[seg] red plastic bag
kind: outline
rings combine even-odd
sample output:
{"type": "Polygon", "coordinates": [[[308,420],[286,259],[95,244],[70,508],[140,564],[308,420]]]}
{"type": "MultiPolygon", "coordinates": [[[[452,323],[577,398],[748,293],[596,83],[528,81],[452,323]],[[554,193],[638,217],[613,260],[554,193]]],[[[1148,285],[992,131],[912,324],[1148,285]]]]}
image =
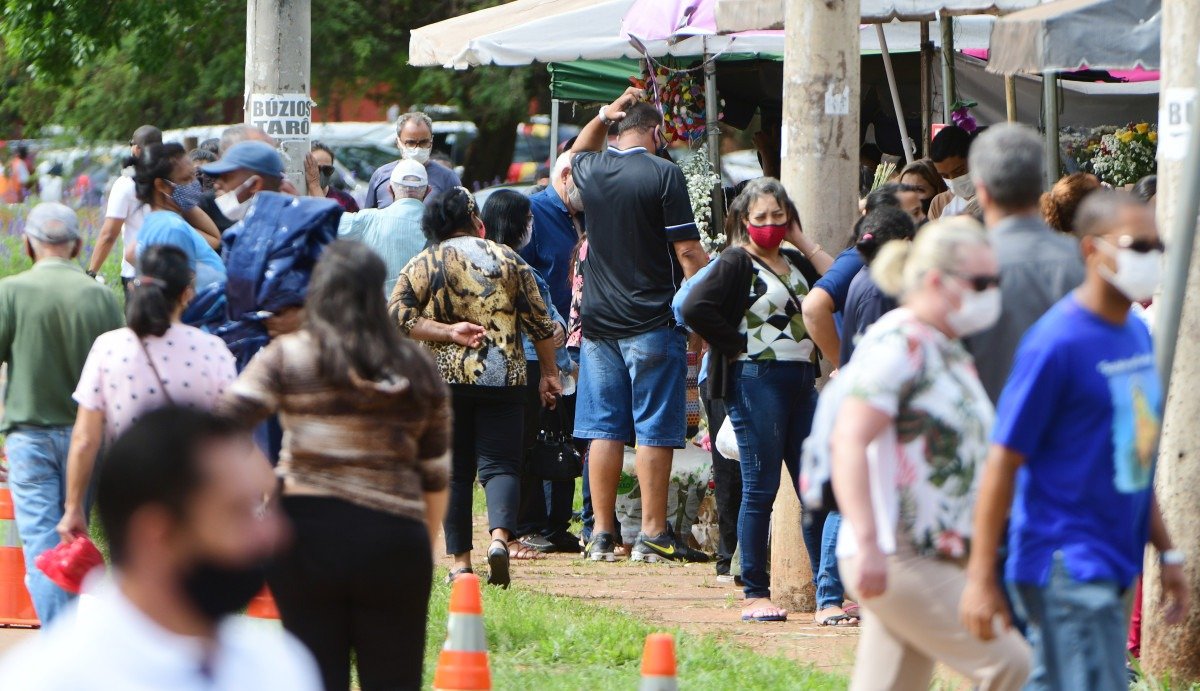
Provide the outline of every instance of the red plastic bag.
{"type": "Polygon", "coordinates": [[[68,592],[78,595],[84,579],[90,571],[104,564],[103,557],[92,541],[85,535],[79,535],[69,542],[60,544],[38,556],[35,561],[36,566],[54,583],[68,592]]]}

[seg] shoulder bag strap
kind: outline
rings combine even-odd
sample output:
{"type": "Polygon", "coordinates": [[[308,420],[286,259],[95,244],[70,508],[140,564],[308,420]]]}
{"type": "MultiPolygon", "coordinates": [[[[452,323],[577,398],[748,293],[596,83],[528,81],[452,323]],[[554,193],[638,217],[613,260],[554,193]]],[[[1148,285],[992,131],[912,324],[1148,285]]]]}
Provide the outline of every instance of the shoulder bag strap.
{"type": "Polygon", "coordinates": [[[139,344],[155,378],[158,381],[159,387],[169,405],[174,405],[174,402],[166,387],[153,359],[150,355],[146,344],[144,340],[138,339],[139,344]]]}
{"type": "MultiPolygon", "coordinates": [[[[750,258],[778,280],[788,293],[792,302],[794,308],[799,312],[802,308],[802,300],[798,297],[789,284],[787,280],[777,274],[774,269],[752,253],[747,251],[746,253],[750,258]]],[[[793,264],[785,258],[785,262],[790,268],[793,264]]]]}

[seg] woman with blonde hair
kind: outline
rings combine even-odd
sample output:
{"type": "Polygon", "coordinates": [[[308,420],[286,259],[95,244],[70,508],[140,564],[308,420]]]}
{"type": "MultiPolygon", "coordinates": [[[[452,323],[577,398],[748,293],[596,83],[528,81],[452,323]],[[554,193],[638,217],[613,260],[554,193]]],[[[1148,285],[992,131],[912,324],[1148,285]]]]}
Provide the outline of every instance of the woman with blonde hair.
{"type": "Polygon", "coordinates": [[[831,436],[833,489],[843,518],[838,544],[839,568],[847,586],[865,611],[852,689],[927,689],[938,660],[968,677],[978,689],[1021,689],[1030,671],[1030,648],[1015,631],[1005,631],[987,643],[975,639],[959,621],[956,606],[966,582],[964,569],[969,543],[977,473],[985,459],[994,411],[961,338],[988,329],[1000,316],[999,267],[982,226],[968,217],[954,217],[926,225],[911,243],[895,241],[884,246],[870,268],[873,279],[885,292],[901,300],[902,306],[884,316],[862,337],[852,363],[838,375],[844,395],[831,436]]]}

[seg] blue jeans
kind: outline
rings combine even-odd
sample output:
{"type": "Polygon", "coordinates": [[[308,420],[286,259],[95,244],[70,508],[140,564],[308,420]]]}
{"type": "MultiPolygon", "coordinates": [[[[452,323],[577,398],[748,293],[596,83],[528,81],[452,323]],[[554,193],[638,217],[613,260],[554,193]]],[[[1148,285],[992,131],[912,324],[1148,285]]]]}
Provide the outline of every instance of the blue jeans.
{"type": "Polygon", "coordinates": [[[769,526],[773,503],[780,486],[782,465],[786,465],[793,478],[797,477],[802,444],[809,433],[817,400],[814,366],[808,363],[763,360],[735,362],[731,368],[726,405],[738,442],[741,457],[742,497],[738,519],[738,543],[740,547],[744,590],[746,599],[770,597],[767,555],[769,526]]]}
{"type": "Polygon", "coordinates": [[[817,611],[841,606],[845,598],[845,592],[840,577],[836,553],[837,537],[841,522],[840,512],[806,512],[802,526],[803,536],[810,561],[816,593],[817,611]]]}
{"type": "Polygon", "coordinates": [[[575,423],[575,437],[579,439],[595,439],[637,443],[649,447],[684,448],[686,425],[686,336],[682,330],[664,326],[648,332],[620,339],[584,339],[581,350],[581,362],[575,423]]]}
{"type": "Polygon", "coordinates": [[[1092,691],[1125,691],[1128,687],[1125,658],[1126,625],[1120,587],[1115,581],[1078,582],[1068,574],[1060,554],[1056,553],[1047,585],[1010,584],[1018,615],[1027,621],[1027,637],[1034,650],[1034,669],[1026,688],[1035,691],[1058,689],[1088,689],[1092,691]]]}
{"type": "Polygon", "coordinates": [[[66,466],[72,427],[42,428],[25,427],[13,430],[7,436],[6,445],[9,473],[8,483],[12,494],[18,533],[22,542],[26,573],[25,581],[41,623],[45,627],[74,597],[53,583],[35,566],[35,557],[60,543],[56,528],[63,515],[66,479],[66,466]]]}

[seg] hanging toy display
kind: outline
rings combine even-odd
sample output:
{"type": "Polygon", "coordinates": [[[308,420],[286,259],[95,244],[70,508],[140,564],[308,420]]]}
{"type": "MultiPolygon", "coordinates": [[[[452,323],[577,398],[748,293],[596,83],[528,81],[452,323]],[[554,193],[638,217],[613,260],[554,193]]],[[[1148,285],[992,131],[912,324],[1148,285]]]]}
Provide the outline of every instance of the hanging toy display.
{"type": "Polygon", "coordinates": [[[680,140],[691,143],[704,137],[706,125],[706,108],[704,84],[696,69],[678,70],[647,60],[642,79],[629,78],[632,85],[645,91],[649,102],[657,106],[663,114],[663,132],[668,143],[680,140]]]}

